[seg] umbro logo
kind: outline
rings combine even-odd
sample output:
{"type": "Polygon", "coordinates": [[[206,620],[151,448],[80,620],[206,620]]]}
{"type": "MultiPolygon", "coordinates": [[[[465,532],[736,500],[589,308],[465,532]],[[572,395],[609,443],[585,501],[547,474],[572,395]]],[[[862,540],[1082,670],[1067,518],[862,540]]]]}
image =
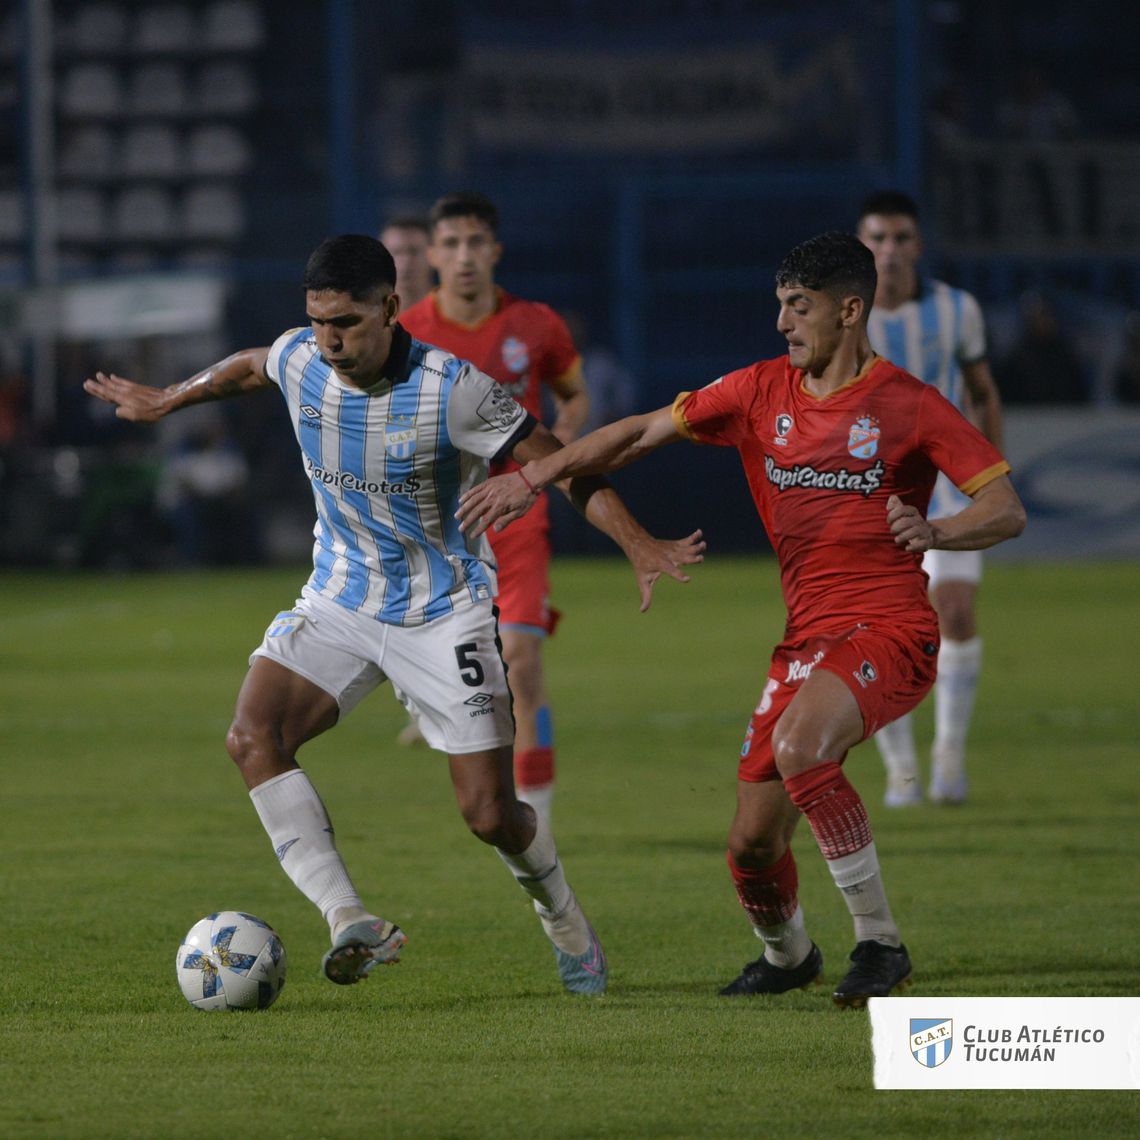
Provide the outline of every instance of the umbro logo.
{"type": "Polygon", "coordinates": [[[301,406],[300,409],[301,414],[311,420],[318,420],[322,417],[319,409],[307,404],[301,406]]]}
{"type": "Polygon", "coordinates": [[[478,692],[464,701],[464,705],[480,708],[490,703],[493,699],[493,694],[482,692],[478,692]]]}

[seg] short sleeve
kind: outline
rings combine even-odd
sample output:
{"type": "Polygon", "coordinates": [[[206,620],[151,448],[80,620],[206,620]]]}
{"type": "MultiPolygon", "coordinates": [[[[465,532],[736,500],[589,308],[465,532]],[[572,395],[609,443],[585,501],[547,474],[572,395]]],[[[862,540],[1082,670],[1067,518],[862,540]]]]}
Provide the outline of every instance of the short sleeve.
{"type": "Polygon", "coordinates": [[[747,409],[743,396],[754,388],[749,382],[750,370],[745,369],[727,374],[697,391],[680,393],[675,400],[672,409],[673,422],[679,434],[695,442],[724,446],[736,446],[747,423],[747,409]]]}
{"type": "Polygon", "coordinates": [[[292,329],[278,337],[271,346],[266,363],[266,373],[269,379],[280,388],[284,388],[284,368],[289,355],[296,346],[302,340],[310,333],[310,329],[306,326],[292,329]]]}
{"type": "Polygon", "coordinates": [[[934,464],[965,494],[972,495],[992,480],[1010,472],[1010,465],[995,447],[931,385],[924,385],[919,412],[919,444],[934,464]]]}
{"type": "Polygon", "coordinates": [[[528,412],[511,397],[504,387],[466,362],[458,362],[458,369],[448,396],[446,418],[448,434],[454,446],[460,450],[489,459],[498,456],[509,442],[528,422],[528,412]]]}
{"type": "Polygon", "coordinates": [[[959,363],[968,364],[984,359],[987,353],[984,318],[979,304],[973,295],[964,291],[962,297],[963,301],[961,327],[957,356],[959,363]]]}

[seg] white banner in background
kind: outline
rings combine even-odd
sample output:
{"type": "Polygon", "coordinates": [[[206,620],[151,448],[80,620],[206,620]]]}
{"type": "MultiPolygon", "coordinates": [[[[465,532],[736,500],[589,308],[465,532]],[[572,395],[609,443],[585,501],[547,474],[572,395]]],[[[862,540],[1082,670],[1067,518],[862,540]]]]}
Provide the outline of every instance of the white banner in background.
{"type": "Polygon", "coordinates": [[[1013,468],[1012,479],[1027,508],[1029,519],[1025,532],[1017,540],[997,546],[986,557],[1012,561],[1040,558],[1140,558],[1140,408],[1132,406],[1107,409],[1084,407],[1007,408],[1004,418],[1005,453],[1013,468]]]}
{"type": "Polygon", "coordinates": [[[1140,1089],[1140,997],[1106,998],[891,997],[870,999],[869,1006],[874,1052],[874,1085],[878,1089],[1140,1089]]]}

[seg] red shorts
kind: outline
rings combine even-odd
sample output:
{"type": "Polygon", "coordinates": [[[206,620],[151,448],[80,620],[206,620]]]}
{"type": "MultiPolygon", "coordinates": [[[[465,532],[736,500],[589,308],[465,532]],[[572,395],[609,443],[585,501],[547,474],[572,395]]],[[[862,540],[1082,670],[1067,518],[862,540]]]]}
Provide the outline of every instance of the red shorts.
{"type": "Polygon", "coordinates": [[[551,555],[547,502],[544,495],[528,513],[501,532],[488,531],[498,568],[498,591],[496,602],[500,612],[500,626],[521,628],[542,636],[552,634],[560,614],[549,605],[549,567],[551,555]]]}
{"type": "Polygon", "coordinates": [[[810,637],[794,643],[783,643],[775,649],[764,692],[751,718],[741,752],[737,776],[743,781],[758,782],[779,779],[771,743],[774,727],[813,668],[827,669],[845,682],[854,695],[863,718],[864,740],[919,704],[935,680],[939,639],[936,623],[888,628],[861,625],[845,634],[810,637]]]}

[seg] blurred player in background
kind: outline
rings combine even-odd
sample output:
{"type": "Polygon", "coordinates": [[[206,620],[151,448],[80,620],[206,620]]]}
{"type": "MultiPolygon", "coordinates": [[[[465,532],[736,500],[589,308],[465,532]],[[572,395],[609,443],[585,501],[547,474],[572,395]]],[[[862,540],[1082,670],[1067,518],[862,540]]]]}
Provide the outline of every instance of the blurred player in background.
{"type": "Polygon", "coordinates": [[[381,230],[379,239],[392,256],[396,267],[396,292],[399,297],[401,311],[406,310],[424,298],[433,288],[432,272],[428,254],[430,228],[426,219],[416,215],[397,215],[388,221],[381,230]]]}
{"type": "MultiPolygon", "coordinates": [[[[417,338],[444,348],[494,378],[537,419],[542,417],[542,387],[547,387],[557,414],[550,431],[564,444],[576,436],[590,411],[578,354],[564,321],[548,306],[514,297],[496,285],[494,274],[503,250],[498,240],[499,215],[492,201],[477,193],[454,193],[437,200],[430,212],[430,261],[439,278],[439,289],[401,315],[401,323],[417,338]]],[[[498,608],[516,715],[515,781],[519,796],[539,812],[549,815],[555,782],[555,752],[552,716],[545,687],[542,653],[544,639],[553,633],[559,615],[550,605],[549,563],[551,554],[547,501],[543,495],[520,527],[490,536],[499,574],[498,608]]],[[[509,458],[492,471],[506,471],[518,466],[509,458]]]]}
{"type": "Polygon", "coordinates": [[[856,943],[849,970],[832,994],[837,1005],[858,1007],[908,981],[912,965],[889,908],[865,805],[841,768],[850,748],[916,705],[933,684],[939,629],[920,561],[929,549],[978,549],[1017,535],[1025,515],[999,452],[938,392],[874,353],[866,332],[876,285],[874,257],[855,235],[829,232],[803,243],[788,254],[777,271],[778,331],[787,339],[788,355],[732,372],[696,392],[682,392],[670,406],[604,427],[513,473],[490,480],[462,496],[461,521],[468,533],[516,518],[533,503],[537,490],[569,475],[612,471],[678,439],[737,448],[756,504],[778,558],[789,620],[746,734],[738,767],[737,806],[729,835],[728,863],[738,897],[766,951],[720,992],[726,996],[772,994],[810,985],[822,976],[823,955],[806,933],[790,839],[803,814],[854,921],[856,943]],[[928,521],[925,510],[940,469],[970,496],[968,507],[952,517],[928,521]]]}
{"type": "MultiPolygon", "coordinates": [[[[860,210],[856,232],[875,256],[878,282],[867,331],[874,349],[904,370],[933,385],[964,414],[970,417],[996,449],[1002,446],[1001,401],[987,358],[982,312],[973,295],[936,280],[921,278],[917,268],[923,249],[917,207],[911,198],[897,191],[883,191],[866,198],[860,210]]],[[[935,687],[935,730],[928,796],[935,803],[962,803],[966,797],[965,749],[980,673],[983,646],[977,630],[976,597],[982,573],[981,550],[929,550],[923,560],[942,636],[935,687]]],[[[921,802],[923,796],[910,714],[883,728],[875,737],[887,770],[886,805],[903,806],[921,802]]],[[[928,513],[933,520],[957,513],[969,500],[943,475],[939,476],[928,513]]]]}
{"type": "MultiPolygon", "coordinates": [[[[83,385],[88,393],[115,406],[121,419],[149,423],[190,405],[278,387],[285,398],[318,509],[313,571],[293,609],[278,614],[252,657],[226,741],[284,870],[329,923],[332,946],[322,962],[326,977],[339,984],[357,983],[374,965],[396,961],[406,940],[400,928],[365,908],[335,846],[333,828],[317,793],[295,755],[387,679],[418,719],[430,745],[446,753],[460,811],[474,835],[495,848],[533,903],[554,949],[562,984],[572,992],[601,993],[607,980],[605,956],[565,878],[547,821],[516,799],[511,775],[514,727],[492,598],[497,585],[489,545],[461,535],[454,519],[460,492],[486,476],[488,461],[513,454],[526,461],[561,445],[492,379],[443,350],[413,340],[399,324],[394,261],[380,242],[362,235],[344,235],[324,241],[308,260],[304,282],[310,327],[286,331],[271,347],[242,350],[184,382],[160,390],[99,372],[83,385]]],[[[700,535],[673,544],[654,540],[633,520],[611,488],[577,481],[566,489],[594,524],[614,538],[634,563],[646,609],[654,580],[663,572],[685,581],[680,565],[700,559],[700,535]]]]}

